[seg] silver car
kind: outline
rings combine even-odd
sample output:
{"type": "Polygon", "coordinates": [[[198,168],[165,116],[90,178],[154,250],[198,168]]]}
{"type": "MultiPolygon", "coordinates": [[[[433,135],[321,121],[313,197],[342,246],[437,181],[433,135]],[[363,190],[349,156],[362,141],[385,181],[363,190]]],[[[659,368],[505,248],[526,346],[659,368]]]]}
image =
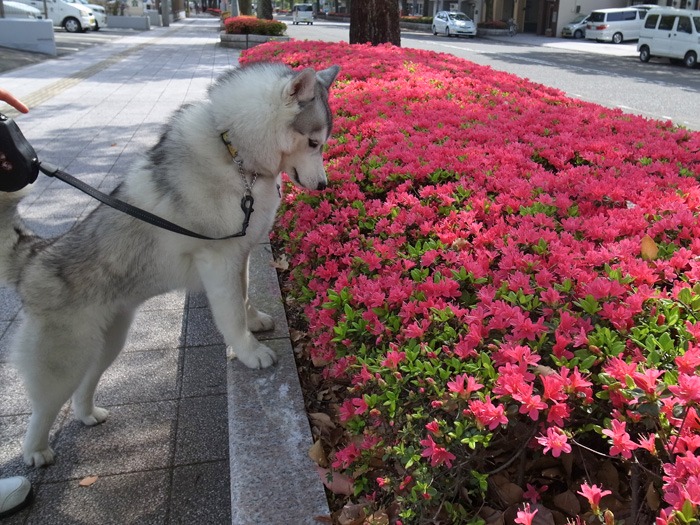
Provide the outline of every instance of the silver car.
{"type": "Polygon", "coordinates": [[[444,11],[440,11],[433,17],[432,28],[433,35],[444,34],[449,37],[463,35],[471,37],[476,36],[477,32],[476,24],[465,14],[461,12],[444,11]]]}
{"type": "Polygon", "coordinates": [[[587,24],[589,15],[585,14],[579,14],[573,21],[563,27],[561,32],[561,36],[563,37],[580,39],[585,37],[586,25],[587,24]]]}

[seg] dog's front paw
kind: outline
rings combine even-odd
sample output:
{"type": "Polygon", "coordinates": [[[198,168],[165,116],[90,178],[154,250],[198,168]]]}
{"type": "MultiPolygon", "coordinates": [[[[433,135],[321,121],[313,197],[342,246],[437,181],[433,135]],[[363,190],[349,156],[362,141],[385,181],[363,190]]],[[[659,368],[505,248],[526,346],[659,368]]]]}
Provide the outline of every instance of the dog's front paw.
{"type": "Polygon", "coordinates": [[[274,329],[274,322],[273,318],[269,315],[259,311],[255,310],[248,313],[247,322],[248,328],[253,332],[269,331],[274,329]]]}
{"type": "Polygon", "coordinates": [[[99,407],[94,407],[90,414],[84,415],[79,416],[80,421],[87,426],[94,426],[98,424],[103,423],[107,418],[109,414],[109,410],[99,407]]]}
{"type": "Polygon", "coordinates": [[[262,344],[258,343],[253,350],[244,350],[239,348],[234,351],[232,347],[227,347],[227,355],[229,359],[233,359],[237,358],[246,366],[250,368],[257,369],[267,368],[277,362],[277,356],[273,350],[262,344]]]}
{"type": "Polygon", "coordinates": [[[54,451],[49,447],[43,450],[35,451],[24,451],[23,458],[26,465],[31,466],[37,467],[37,468],[52,464],[54,463],[54,451]]]}

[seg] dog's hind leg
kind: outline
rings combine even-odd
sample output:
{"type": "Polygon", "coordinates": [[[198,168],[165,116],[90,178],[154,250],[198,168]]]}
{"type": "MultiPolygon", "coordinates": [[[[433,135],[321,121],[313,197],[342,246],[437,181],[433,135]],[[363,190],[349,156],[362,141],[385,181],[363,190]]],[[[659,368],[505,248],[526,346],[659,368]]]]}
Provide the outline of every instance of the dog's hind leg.
{"type": "Polygon", "coordinates": [[[134,315],[133,311],[117,314],[105,331],[103,351],[95,357],[77,389],[72,396],[73,410],[76,418],[86,425],[91,426],[104,422],[109,414],[108,410],[94,405],[94,399],[95,391],[104,371],[111,365],[124,346],[134,315]]]}
{"type": "Polygon", "coordinates": [[[50,430],[61,408],[80,383],[89,365],[90,353],[93,349],[90,345],[95,343],[94,334],[86,333],[68,319],[55,318],[49,323],[28,314],[27,320],[23,325],[18,335],[15,361],[22,376],[32,407],[32,412],[23,445],[23,455],[25,463],[39,467],[53,462],[54,454],[48,443],[50,430]]]}

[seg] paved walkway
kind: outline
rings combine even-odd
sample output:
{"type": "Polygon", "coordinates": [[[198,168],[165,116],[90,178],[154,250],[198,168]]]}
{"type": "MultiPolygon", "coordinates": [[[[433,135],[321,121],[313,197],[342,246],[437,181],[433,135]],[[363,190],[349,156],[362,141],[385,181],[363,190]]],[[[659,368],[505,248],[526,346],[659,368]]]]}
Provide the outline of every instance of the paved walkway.
{"type": "MultiPolygon", "coordinates": [[[[73,419],[66,405],[52,431],[51,443],[57,454],[57,464],[37,470],[25,467],[21,459],[21,442],[31,410],[17,375],[8,362],[8,346],[23,312],[15,292],[0,288],[0,476],[23,474],[32,480],[37,495],[34,504],[22,513],[2,521],[3,525],[106,524],[171,524],[300,525],[316,523],[313,517],[328,513],[324,492],[307,454],[311,442],[286,324],[269,245],[261,245],[251,265],[251,298],[276,319],[277,329],[262,336],[281,358],[273,370],[251,371],[225,358],[225,348],[203,296],[174,292],[147,302],[139,311],[123,353],[105,375],[98,390],[98,403],[111,409],[106,423],[89,429],[73,419]],[[78,482],[90,476],[98,477],[92,485],[83,488],[78,482]]],[[[31,106],[31,113],[15,118],[41,157],[106,192],[113,188],[127,172],[136,155],[156,142],[161,124],[181,104],[202,98],[210,82],[237,61],[238,53],[218,46],[218,19],[202,17],[175,22],[168,28],[155,28],[79,52],[0,74],[0,84],[31,106]]],[[[64,232],[96,205],[95,201],[61,182],[41,175],[20,210],[30,227],[44,236],[64,232]]]]}

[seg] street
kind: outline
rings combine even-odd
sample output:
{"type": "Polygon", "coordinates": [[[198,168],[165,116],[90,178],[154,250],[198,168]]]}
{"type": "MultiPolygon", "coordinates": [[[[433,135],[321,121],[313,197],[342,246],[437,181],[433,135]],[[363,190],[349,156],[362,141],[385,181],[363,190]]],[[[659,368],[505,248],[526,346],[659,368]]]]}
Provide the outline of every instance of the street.
{"type": "MultiPolygon", "coordinates": [[[[646,64],[639,62],[635,41],[618,45],[600,43],[589,40],[573,40],[524,35],[498,40],[491,38],[458,39],[424,33],[403,31],[402,46],[448,53],[497,70],[509,72],[537,83],[559,89],[572,97],[652,118],[671,121],[694,130],[700,130],[700,69],[687,69],[682,66],[672,65],[666,60],[655,59],[646,64]]],[[[293,38],[330,41],[348,41],[349,25],[316,20],[312,26],[292,25],[291,20],[279,19],[288,24],[287,34],[293,38]]]]}
{"type": "MultiPolygon", "coordinates": [[[[571,97],[655,119],[668,120],[691,129],[700,130],[700,67],[692,70],[655,58],[647,64],[640,63],[636,50],[636,41],[615,45],[586,40],[576,40],[520,34],[502,39],[490,38],[459,39],[433,35],[429,33],[402,31],[402,46],[447,53],[561,90],[571,97]]],[[[287,33],[291,38],[328,41],[348,41],[349,24],[316,20],[313,25],[293,25],[290,16],[278,18],[287,24],[287,33]]],[[[107,29],[96,32],[73,34],[58,29],[55,33],[58,57],[132,33],[132,30],[107,29]]],[[[0,49],[0,71],[22,66],[47,57],[30,53],[0,49]]]]}

